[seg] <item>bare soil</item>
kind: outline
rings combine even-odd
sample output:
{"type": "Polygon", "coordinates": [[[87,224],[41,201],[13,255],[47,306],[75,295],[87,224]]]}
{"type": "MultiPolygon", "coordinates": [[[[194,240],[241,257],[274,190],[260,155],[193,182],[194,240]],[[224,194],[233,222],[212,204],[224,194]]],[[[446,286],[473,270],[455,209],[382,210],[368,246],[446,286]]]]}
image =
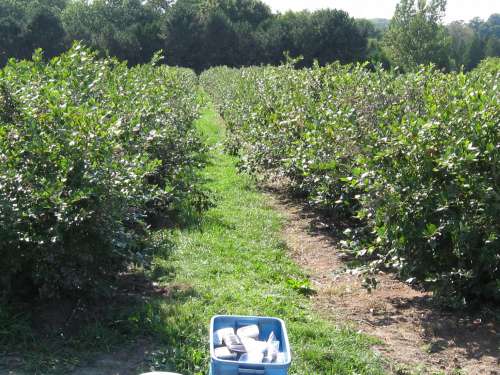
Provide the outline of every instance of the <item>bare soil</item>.
{"type": "Polygon", "coordinates": [[[480,374],[495,375],[500,374],[500,328],[497,320],[486,321],[482,314],[473,316],[444,311],[432,303],[431,293],[415,289],[390,274],[377,275],[378,287],[370,293],[363,287],[361,278],[349,270],[347,257],[340,250],[331,232],[336,232],[331,223],[325,224],[320,217],[301,202],[289,199],[287,194],[279,188],[267,186],[266,190],[272,207],[282,213],[287,221],[283,234],[294,260],[307,271],[317,293],[312,297],[317,308],[325,317],[352,325],[358,330],[381,339],[382,344],[374,348],[389,360],[388,369],[395,374],[433,373],[438,372],[448,374],[480,374]]]}

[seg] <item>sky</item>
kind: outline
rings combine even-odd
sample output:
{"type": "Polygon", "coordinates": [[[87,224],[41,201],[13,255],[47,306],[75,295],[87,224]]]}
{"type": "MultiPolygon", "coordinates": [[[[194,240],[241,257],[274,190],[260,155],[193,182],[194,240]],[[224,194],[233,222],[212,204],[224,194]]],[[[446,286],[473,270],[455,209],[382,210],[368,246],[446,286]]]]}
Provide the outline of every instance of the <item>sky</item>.
{"type": "MultiPolygon", "coordinates": [[[[266,3],[275,11],[298,10],[308,9],[313,10],[324,8],[333,8],[345,10],[352,16],[356,18],[392,18],[398,0],[262,0],[266,3]]],[[[493,13],[500,13],[500,0],[448,0],[447,13],[445,19],[446,23],[457,20],[462,20],[467,21],[475,17],[486,19],[493,13]]]]}

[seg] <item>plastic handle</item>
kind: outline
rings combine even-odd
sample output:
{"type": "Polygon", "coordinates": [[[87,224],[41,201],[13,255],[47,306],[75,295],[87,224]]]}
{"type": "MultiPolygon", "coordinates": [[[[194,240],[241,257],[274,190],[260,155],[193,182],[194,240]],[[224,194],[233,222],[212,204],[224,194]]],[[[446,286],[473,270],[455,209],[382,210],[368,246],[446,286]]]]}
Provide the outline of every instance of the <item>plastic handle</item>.
{"type": "Polygon", "coordinates": [[[253,375],[265,375],[265,370],[249,369],[239,368],[238,370],[238,374],[253,375]]]}

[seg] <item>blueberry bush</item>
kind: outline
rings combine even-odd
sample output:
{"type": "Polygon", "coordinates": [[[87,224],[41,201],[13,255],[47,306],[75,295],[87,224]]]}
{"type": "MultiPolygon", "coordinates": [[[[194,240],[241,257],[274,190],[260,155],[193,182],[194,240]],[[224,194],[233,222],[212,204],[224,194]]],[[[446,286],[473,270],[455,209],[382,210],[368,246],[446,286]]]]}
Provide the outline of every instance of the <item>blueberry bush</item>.
{"type": "Polygon", "coordinates": [[[380,67],[368,69],[363,65],[332,65],[294,70],[293,62],[277,67],[256,67],[239,69],[213,68],[202,74],[201,83],[210,94],[228,125],[229,133],[228,150],[240,155],[243,168],[255,173],[281,177],[317,207],[351,223],[345,234],[344,247],[371,262],[371,269],[392,268],[405,279],[423,284],[454,305],[477,305],[483,301],[500,301],[500,74],[497,61],[491,60],[471,72],[446,74],[430,66],[409,74],[386,71],[380,67]]]}
{"type": "Polygon", "coordinates": [[[117,273],[125,270],[131,261],[143,259],[148,247],[147,241],[149,228],[160,215],[174,220],[182,207],[204,205],[207,197],[198,185],[197,170],[203,163],[204,149],[192,125],[199,112],[196,74],[189,70],[157,65],[157,57],[149,64],[130,68],[114,59],[98,59],[95,53],[76,43],[72,50],[45,63],[39,50],[30,61],[10,61],[0,72],[0,257],[0,290],[6,295],[28,291],[43,297],[59,297],[67,294],[100,292],[117,273]]]}

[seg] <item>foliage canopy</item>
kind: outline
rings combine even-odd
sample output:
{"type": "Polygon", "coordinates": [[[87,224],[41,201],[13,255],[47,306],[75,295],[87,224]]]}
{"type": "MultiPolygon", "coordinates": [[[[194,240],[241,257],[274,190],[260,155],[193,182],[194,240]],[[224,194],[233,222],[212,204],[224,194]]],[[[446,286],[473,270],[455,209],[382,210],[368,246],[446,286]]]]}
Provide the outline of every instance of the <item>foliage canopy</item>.
{"type": "Polygon", "coordinates": [[[94,53],[76,43],[68,52],[44,64],[40,50],[35,54],[32,61],[10,61],[0,74],[0,253],[3,260],[0,264],[0,284],[2,292],[53,297],[75,292],[91,294],[97,292],[120,271],[125,270],[130,262],[143,262],[147,253],[148,224],[159,214],[174,219],[175,213],[186,205],[202,203],[205,195],[197,188],[196,169],[201,162],[203,148],[194,133],[192,122],[198,113],[197,92],[197,79],[192,71],[148,64],[130,69],[123,63],[110,59],[98,60],[94,53]]]}

